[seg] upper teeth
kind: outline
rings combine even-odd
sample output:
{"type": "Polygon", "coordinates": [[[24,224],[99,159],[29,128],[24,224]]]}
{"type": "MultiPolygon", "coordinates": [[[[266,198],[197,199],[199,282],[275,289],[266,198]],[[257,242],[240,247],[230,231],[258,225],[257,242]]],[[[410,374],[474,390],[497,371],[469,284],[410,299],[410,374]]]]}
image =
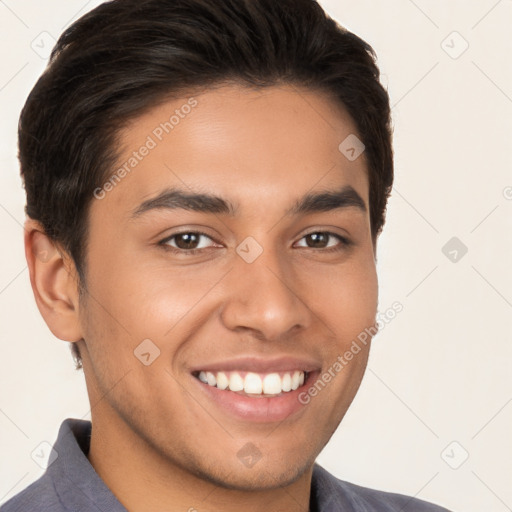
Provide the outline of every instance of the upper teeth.
{"type": "Polygon", "coordinates": [[[198,376],[201,381],[209,385],[223,390],[228,388],[232,391],[243,391],[250,394],[278,394],[283,391],[288,392],[296,389],[304,383],[305,375],[304,371],[297,370],[292,372],[260,374],[248,372],[243,376],[244,372],[232,371],[228,372],[218,371],[220,372],[201,371],[198,376]]]}

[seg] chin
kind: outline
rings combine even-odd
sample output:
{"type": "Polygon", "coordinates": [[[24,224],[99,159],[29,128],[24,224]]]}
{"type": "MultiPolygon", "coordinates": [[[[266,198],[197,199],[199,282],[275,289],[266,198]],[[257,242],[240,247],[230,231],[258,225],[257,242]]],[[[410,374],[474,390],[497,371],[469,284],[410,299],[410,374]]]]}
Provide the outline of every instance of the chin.
{"type": "Polygon", "coordinates": [[[216,486],[237,491],[263,491],[286,487],[292,484],[309,471],[315,461],[315,457],[305,460],[285,463],[281,460],[268,461],[263,457],[251,467],[247,467],[238,460],[233,464],[220,467],[216,464],[210,464],[205,467],[204,462],[193,468],[188,468],[195,476],[216,486]]]}

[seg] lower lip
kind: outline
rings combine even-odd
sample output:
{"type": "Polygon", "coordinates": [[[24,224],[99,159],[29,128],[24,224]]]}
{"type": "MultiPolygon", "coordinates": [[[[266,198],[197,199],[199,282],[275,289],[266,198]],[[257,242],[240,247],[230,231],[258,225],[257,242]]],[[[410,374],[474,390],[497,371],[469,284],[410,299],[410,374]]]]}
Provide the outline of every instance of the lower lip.
{"type": "Polygon", "coordinates": [[[299,395],[305,391],[310,382],[312,382],[320,372],[316,371],[309,373],[303,385],[296,389],[274,397],[252,397],[244,395],[228,390],[222,390],[204,383],[197,378],[193,376],[192,377],[209,399],[216,403],[221,409],[237,418],[254,422],[263,423],[282,421],[303,410],[305,406],[299,400],[299,395]]]}

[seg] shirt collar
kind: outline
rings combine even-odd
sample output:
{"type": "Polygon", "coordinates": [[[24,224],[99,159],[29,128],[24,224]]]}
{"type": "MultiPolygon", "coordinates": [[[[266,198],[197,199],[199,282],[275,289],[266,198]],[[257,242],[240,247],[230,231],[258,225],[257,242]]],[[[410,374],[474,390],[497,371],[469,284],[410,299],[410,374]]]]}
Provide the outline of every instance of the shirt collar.
{"type": "Polygon", "coordinates": [[[91,431],[91,421],[68,418],[61,425],[56,442],[53,447],[55,460],[48,466],[47,473],[51,478],[56,491],[65,508],[71,510],[94,510],[116,512],[127,512],[124,506],[120,503],[93,468],[86,456],[89,450],[91,431]]]}

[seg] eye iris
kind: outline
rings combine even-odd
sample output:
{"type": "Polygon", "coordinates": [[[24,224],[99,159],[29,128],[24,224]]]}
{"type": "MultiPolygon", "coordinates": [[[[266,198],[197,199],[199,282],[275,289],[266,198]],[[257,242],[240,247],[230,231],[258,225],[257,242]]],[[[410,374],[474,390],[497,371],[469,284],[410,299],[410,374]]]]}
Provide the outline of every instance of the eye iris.
{"type": "Polygon", "coordinates": [[[196,247],[191,247],[190,244],[194,245],[198,243],[200,235],[193,233],[180,233],[182,234],[175,235],[175,241],[178,248],[183,249],[192,249],[196,247]],[[184,240],[185,242],[184,244],[180,244],[179,240],[184,240]]]}
{"type": "Polygon", "coordinates": [[[312,233],[306,236],[313,241],[314,247],[321,246],[327,241],[328,235],[325,233],[312,233]],[[320,243],[317,242],[321,241],[320,242],[320,243]]]}

